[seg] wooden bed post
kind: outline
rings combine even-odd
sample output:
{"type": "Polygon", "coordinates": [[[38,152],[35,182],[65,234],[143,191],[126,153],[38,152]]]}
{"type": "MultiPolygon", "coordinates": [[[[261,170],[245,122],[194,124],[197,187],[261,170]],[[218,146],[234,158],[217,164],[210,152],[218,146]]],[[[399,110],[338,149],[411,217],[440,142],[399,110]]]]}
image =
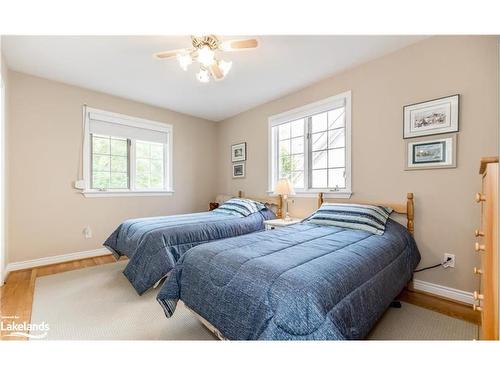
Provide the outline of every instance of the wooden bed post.
{"type": "Polygon", "coordinates": [[[277,217],[279,218],[283,218],[283,209],[282,211],[283,203],[283,198],[281,194],[278,195],[277,213],[277,217]]]}
{"type": "Polygon", "coordinates": [[[321,191],[319,194],[318,192],[317,207],[320,208],[323,203],[323,194],[321,191]]]}
{"type": "Polygon", "coordinates": [[[242,198],[243,197],[243,193],[240,189],[238,192],[238,198],[242,198]]]}
{"type": "Polygon", "coordinates": [[[414,198],[413,193],[407,193],[407,227],[408,231],[412,234],[412,237],[414,234],[414,198]]]}

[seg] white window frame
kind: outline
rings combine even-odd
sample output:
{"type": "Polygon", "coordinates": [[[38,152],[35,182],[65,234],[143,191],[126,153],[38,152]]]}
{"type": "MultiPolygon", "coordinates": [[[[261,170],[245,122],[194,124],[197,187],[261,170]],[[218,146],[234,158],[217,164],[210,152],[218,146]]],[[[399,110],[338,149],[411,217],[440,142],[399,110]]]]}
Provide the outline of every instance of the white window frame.
{"type": "Polygon", "coordinates": [[[85,197],[106,197],[129,196],[166,196],[174,194],[173,185],[173,127],[172,125],[116,113],[89,107],[84,107],[84,128],[83,151],[83,178],[85,187],[82,193],[85,197]],[[135,139],[131,139],[131,144],[129,148],[129,189],[112,189],[100,190],[91,188],[91,163],[92,157],[90,144],[91,140],[90,125],[90,113],[98,114],[102,117],[108,117],[110,123],[112,123],[167,133],[168,142],[164,148],[164,189],[135,189],[135,139]]]}
{"type": "MultiPolygon", "coordinates": [[[[322,192],[328,197],[335,198],[350,198],[352,194],[352,181],[351,158],[352,149],[351,144],[352,137],[351,128],[351,90],[340,94],[281,113],[268,118],[268,195],[274,195],[274,186],[278,178],[277,171],[277,167],[278,160],[273,154],[277,145],[273,145],[273,127],[296,120],[333,109],[338,107],[340,100],[345,104],[345,187],[337,190],[326,188],[314,188],[296,189],[296,196],[311,197],[316,195],[317,193],[322,192]]],[[[305,173],[304,178],[306,182],[309,179],[308,160],[310,152],[306,144],[304,158],[305,168],[305,173]]],[[[309,143],[306,135],[305,144],[309,143]]]]}

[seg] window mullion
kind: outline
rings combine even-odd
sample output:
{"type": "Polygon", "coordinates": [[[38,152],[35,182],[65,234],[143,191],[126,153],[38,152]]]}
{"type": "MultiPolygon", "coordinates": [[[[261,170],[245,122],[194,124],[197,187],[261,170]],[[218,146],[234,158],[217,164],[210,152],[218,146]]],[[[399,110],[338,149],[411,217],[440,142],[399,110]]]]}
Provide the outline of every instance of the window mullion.
{"type": "Polygon", "coordinates": [[[306,133],[305,152],[305,162],[304,166],[305,172],[305,180],[307,183],[306,190],[310,189],[312,185],[312,156],[311,152],[312,148],[312,138],[311,134],[312,128],[312,117],[310,116],[306,118],[306,133]]]}
{"type": "Polygon", "coordinates": [[[330,176],[329,169],[330,165],[329,150],[329,143],[328,118],[328,114],[327,117],[327,130],[325,131],[326,139],[326,150],[327,168],[327,189],[330,190],[330,176]]]}
{"type": "Polygon", "coordinates": [[[136,144],[135,140],[131,139],[128,139],[129,149],[128,155],[129,163],[128,161],[129,167],[129,190],[133,191],[135,190],[136,178],[136,144]]]}
{"type": "Polygon", "coordinates": [[[151,144],[148,144],[149,154],[149,158],[148,163],[149,161],[149,184],[148,189],[151,189],[152,181],[152,161],[151,148],[151,144]]]}

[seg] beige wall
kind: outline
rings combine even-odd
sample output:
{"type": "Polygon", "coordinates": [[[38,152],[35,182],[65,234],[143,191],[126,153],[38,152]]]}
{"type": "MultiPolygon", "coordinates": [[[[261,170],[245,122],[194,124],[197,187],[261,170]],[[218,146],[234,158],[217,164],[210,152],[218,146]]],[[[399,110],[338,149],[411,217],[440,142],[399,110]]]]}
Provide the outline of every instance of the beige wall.
{"type": "MultiPolygon", "coordinates": [[[[99,248],[106,236],[125,218],[198,211],[203,210],[216,193],[242,190],[248,195],[264,195],[267,189],[267,117],[348,90],[352,90],[353,174],[353,199],[403,200],[407,191],[414,191],[416,199],[416,239],[423,256],[422,266],[439,262],[444,251],[457,254],[456,269],[426,271],[418,275],[419,279],[469,291],[475,288],[470,270],[478,261],[472,249],[474,241],[472,232],[478,224],[479,210],[471,198],[479,188],[478,161],[481,156],[497,154],[498,53],[496,37],[434,37],[312,85],[298,92],[260,106],[218,124],[143,104],[7,70],[9,120],[7,124],[7,218],[8,222],[7,241],[8,262],[14,262],[99,248]],[[93,107],[174,124],[174,197],[85,198],[71,187],[77,176],[81,137],[81,106],[85,103],[93,107]],[[460,130],[458,140],[458,169],[404,171],[404,143],[402,139],[402,105],[456,93],[461,94],[460,130]],[[245,140],[248,145],[247,178],[231,180],[230,145],[245,140]],[[81,231],[88,225],[93,229],[93,239],[85,240],[81,231]]],[[[293,216],[304,216],[313,210],[315,199],[296,199],[290,208],[293,216]]]]}
{"type": "Polygon", "coordinates": [[[8,261],[13,262],[100,248],[104,240],[122,220],[129,218],[199,211],[206,209],[207,203],[214,198],[216,185],[214,173],[216,125],[212,122],[96,92],[15,72],[10,72],[10,118],[7,141],[9,145],[7,160],[8,166],[8,261]],[[77,169],[81,151],[82,107],[84,103],[93,107],[162,122],[174,124],[174,195],[170,197],[143,197],[85,198],[71,186],[77,178],[77,169]],[[87,224],[92,228],[93,238],[86,240],[81,232],[87,224]]]}
{"type": "MultiPolygon", "coordinates": [[[[474,239],[472,234],[479,222],[479,206],[473,202],[473,194],[480,189],[480,179],[478,173],[479,157],[498,154],[497,111],[498,54],[496,37],[434,37],[324,80],[295,93],[265,104],[222,122],[217,127],[217,140],[218,190],[229,192],[242,189],[247,195],[264,195],[267,189],[267,120],[269,116],[352,89],[352,167],[353,199],[395,201],[405,199],[406,192],[415,192],[415,229],[416,239],[423,257],[420,265],[430,265],[441,261],[444,252],[456,254],[456,268],[431,270],[418,274],[419,279],[467,291],[472,291],[476,285],[470,269],[479,263],[473,250],[474,239]],[[404,171],[404,143],[402,137],[402,106],[408,104],[458,93],[461,95],[460,128],[458,139],[458,168],[420,171],[404,171]],[[245,179],[231,179],[230,144],[247,141],[248,153],[245,179]]],[[[314,209],[315,199],[296,199],[290,208],[291,214],[302,217],[314,209]]]]}

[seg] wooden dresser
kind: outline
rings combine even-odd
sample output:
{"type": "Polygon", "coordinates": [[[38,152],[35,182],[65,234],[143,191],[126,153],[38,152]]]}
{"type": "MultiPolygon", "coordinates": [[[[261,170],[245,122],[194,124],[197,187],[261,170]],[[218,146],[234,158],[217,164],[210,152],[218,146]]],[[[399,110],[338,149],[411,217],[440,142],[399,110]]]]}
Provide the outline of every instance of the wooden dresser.
{"type": "Polygon", "coordinates": [[[476,277],[480,277],[479,290],[474,292],[474,297],[475,301],[473,309],[481,311],[482,322],[480,334],[480,338],[486,340],[498,340],[499,336],[498,311],[499,303],[498,274],[498,185],[498,157],[486,157],[481,159],[480,168],[479,172],[482,177],[482,191],[476,194],[476,200],[481,206],[481,219],[480,226],[475,232],[476,239],[475,250],[481,254],[481,267],[475,267],[473,271],[476,277]]]}

